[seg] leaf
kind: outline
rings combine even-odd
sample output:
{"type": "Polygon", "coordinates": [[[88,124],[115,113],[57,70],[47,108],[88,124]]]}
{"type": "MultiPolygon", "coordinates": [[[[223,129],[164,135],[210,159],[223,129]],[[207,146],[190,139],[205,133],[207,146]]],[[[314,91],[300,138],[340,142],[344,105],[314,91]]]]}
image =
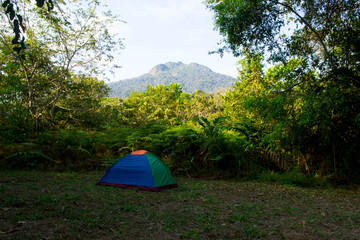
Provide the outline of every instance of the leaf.
{"type": "Polygon", "coordinates": [[[15,37],[12,41],[13,46],[14,45],[19,43],[19,41],[20,35],[18,34],[17,33],[15,37]]]}
{"type": "Polygon", "coordinates": [[[9,4],[6,10],[6,14],[10,13],[10,12],[14,11],[13,6],[13,4],[9,4]]]}
{"type": "Polygon", "coordinates": [[[8,0],[4,1],[4,3],[2,5],[3,9],[4,7],[5,9],[10,2],[10,0],[8,0]]]}
{"type": "Polygon", "coordinates": [[[21,53],[19,52],[23,49],[20,47],[15,47],[12,49],[18,53],[21,53]]]}
{"type": "Polygon", "coordinates": [[[10,14],[10,20],[12,21],[13,20],[15,16],[15,12],[13,11],[11,11],[10,14]]]}
{"type": "Polygon", "coordinates": [[[19,24],[22,25],[23,21],[23,20],[22,16],[17,14],[17,17],[19,21],[19,24]]]}
{"type": "Polygon", "coordinates": [[[35,0],[37,1],[36,5],[41,8],[41,6],[42,8],[45,2],[45,0],[35,0]]]}
{"type": "Polygon", "coordinates": [[[52,0],[48,0],[46,4],[47,4],[48,11],[50,11],[54,9],[54,5],[52,0]]]}
{"type": "Polygon", "coordinates": [[[25,43],[25,38],[23,37],[20,43],[21,44],[21,48],[24,49],[28,48],[27,47],[27,45],[25,43]]]}
{"type": "MultiPolygon", "coordinates": [[[[14,28],[13,26],[14,31],[16,34],[20,34],[19,21],[16,19],[13,21],[14,28]]],[[[19,36],[21,35],[17,36],[19,38],[21,37],[19,36]]]]}
{"type": "Polygon", "coordinates": [[[21,26],[23,32],[27,31],[26,30],[26,28],[24,24],[23,23],[23,17],[21,15],[17,14],[17,17],[19,21],[19,25],[21,26]]]}
{"type": "Polygon", "coordinates": [[[222,159],[223,157],[220,155],[217,156],[211,159],[213,161],[218,161],[222,159]]]}

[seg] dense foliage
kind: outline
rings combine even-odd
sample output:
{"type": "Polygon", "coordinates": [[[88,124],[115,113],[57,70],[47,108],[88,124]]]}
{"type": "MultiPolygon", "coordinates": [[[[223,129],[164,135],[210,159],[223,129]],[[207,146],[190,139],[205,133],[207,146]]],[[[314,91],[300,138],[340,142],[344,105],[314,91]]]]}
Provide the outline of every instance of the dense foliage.
{"type": "MultiPolygon", "coordinates": [[[[145,91],[134,91],[126,98],[106,98],[109,90],[97,77],[95,65],[85,65],[96,75],[84,75],[75,64],[74,68],[65,68],[60,62],[67,61],[71,65],[65,54],[51,55],[61,53],[61,48],[55,51],[52,47],[57,33],[64,34],[72,27],[57,28],[51,34],[53,41],[47,42],[48,38],[34,41],[25,58],[19,58],[8,46],[9,36],[2,36],[0,59],[1,63],[0,82],[0,156],[2,168],[18,169],[27,168],[62,169],[96,169],[108,166],[123,154],[135,149],[146,149],[159,155],[169,164],[174,172],[191,176],[199,174],[208,176],[253,177],[264,171],[288,172],[287,175],[321,177],[340,182],[360,182],[360,158],[358,154],[360,147],[360,68],[359,5],[357,1],[271,1],[235,1],[226,0],[222,1],[208,1],[208,5],[215,13],[216,26],[223,35],[225,44],[220,52],[230,49],[235,54],[241,54],[244,58],[239,64],[239,77],[233,88],[215,94],[197,90],[190,94],[186,92],[180,84],[170,83],[148,86],[145,91]],[[291,23],[295,25],[293,31],[279,35],[291,23]],[[263,54],[266,49],[270,54],[263,54]]],[[[166,74],[167,65],[154,69],[151,74],[166,74]]],[[[93,54],[101,47],[94,43],[84,49],[84,53],[94,47],[93,54]]],[[[109,34],[109,46],[99,51],[105,54],[114,42],[109,34]]],[[[81,63],[86,55],[80,53],[75,63],[81,63]]],[[[95,25],[91,31],[99,30],[95,25]]]]}
{"type": "Polygon", "coordinates": [[[108,71],[111,66],[113,58],[112,54],[122,46],[117,37],[109,32],[108,26],[118,20],[108,13],[102,13],[97,10],[99,6],[97,1],[90,0],[82,3],[72,1],[64,2],[58,2],[56,6],[61,6],[61,10],[50,12],[32,5],[29,1],[17,1],[23,8],[28,18],[23,22],[27,22],[27,48],[20,52],[12,49],[11,30],[8,26],[11,22],[6,14],[0,15],[1,19],[0,26],[2,30],[0,35],[1,45],[1,70],[0,74],[1,84],[1,98],[0,112],[5,126],[10,125],[14,121],[21,121],[23,126],[11,128],[17,131],[9,133],[15,138],[29,134],[30,127],[35,135],[42,129],[64,127],[71,121],[79,122],[78,115],[92,109],[89,113],[93,112],[99,98],[106,96],[108,90],[103,82],[98,81],[98,77],[103,73],[105,65],[108,71]],[[64,18],[63,11],[68,13],[64,18]]]}
{"type": "Polygon", "coordinates": [[[260,146],[288,162],[297,159],[297,163],[308,172],[319,172],[333,175],[338,179],[358,179],[360,162],[357,149],[360,149],[360,126],[359,122],[360,112],[360,75],[359,62],[360,58],[359,39],[360,9],[359,2],[354,0],[336,1],[306,1],[292,0],[280,1],[266,0],[250,1],[212,0],[207,2],[209,7],[214,11],[216,27],[224,37],[224,45],[219,51],[231,50],[235,55],[247,55],[243,71],[240,75],[240,81],[233,92],[228,96],[232,101],[230,110],[241,112],[241,117],[246,117],[254,122],[257,134],[261,134],[260,146]],[[259,59],[265,52],[269,53],[267,60],[275,66],[264,73],[259,59]]]}

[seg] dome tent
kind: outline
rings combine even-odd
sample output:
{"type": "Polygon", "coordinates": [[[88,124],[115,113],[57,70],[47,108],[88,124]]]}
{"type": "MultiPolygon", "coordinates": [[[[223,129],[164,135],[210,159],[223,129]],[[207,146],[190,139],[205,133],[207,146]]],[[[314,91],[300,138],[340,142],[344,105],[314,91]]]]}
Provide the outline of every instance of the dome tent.
{"type": "Polygon", "coordinates": [[[134,188],[152,191],[161,191],[178,186],[173,178],[169,169],[161,159],[155,155],[145,150],[138,150],[140,151],[135,151],[124,156],[111,167],[97,184],[98,185],[104,185],[125,188],[134,188]]]}

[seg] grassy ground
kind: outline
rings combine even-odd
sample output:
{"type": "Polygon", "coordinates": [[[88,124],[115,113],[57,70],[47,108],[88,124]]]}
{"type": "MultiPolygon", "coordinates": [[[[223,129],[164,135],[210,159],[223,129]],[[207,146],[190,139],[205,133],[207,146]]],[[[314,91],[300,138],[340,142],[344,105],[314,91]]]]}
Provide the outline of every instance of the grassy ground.
{"type": "Polygon", "coordinates": [[[0,239],[360,239],[360,190],[328,189],[309,189],[254,182],[240,182],[197,180],[186,178],[177,178],[179,188],[157,193],[138,190],[129,190],[95,185],[103,173],[80,174],[76,173],[4,172],[0,172],[0,239]]]}

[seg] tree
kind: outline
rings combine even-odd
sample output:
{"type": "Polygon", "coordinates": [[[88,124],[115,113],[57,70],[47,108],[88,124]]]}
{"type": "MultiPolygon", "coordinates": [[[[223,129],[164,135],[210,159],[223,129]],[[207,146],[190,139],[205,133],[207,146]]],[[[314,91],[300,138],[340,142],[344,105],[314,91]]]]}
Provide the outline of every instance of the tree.
{"type": "Polygon", "coordinates": [[[98,79],[86,76],[80,76],[72,75],[71,80],[64,87],[64,92],[55,107],[51,111],[46,120],[54,128],[64,128],[67,126],[76,126],[86,128],[99,128],[106,124],[101,107],[101,102],[108,94],[110,89],[103,81],[99,81],[98,79]]]}
{"type": "Polygon", "coordinates": [[[327,174],[331,173],[338,178],[360,181],[359,176],[360,159],[355,150],[360,147],[360,114],[360,69],[359,65],[360,57],[360,2],[353,0],[334,1],[320,0],[313,1],[291,0],[258,0],[254,1],[210,0],[207,6],[214,11],[216,27],[224,37],[223,46],[218,52],[229,50],[236,55],[265,55],[274,66],[263,74],[259,65],[256,58],[244,58],[249,63],[240,73],[241,82],[237,83],[234,92],[227,95],[226,112],[240,112],[252,117],[257,126],[264,126],[261,143],[273,144],[273,149],[281,149],[285,148],[291,152],[293,160],[301,158],[306,161],[312,170],[327,174]]]}
{"type": "Polygon", "coordinates": [[[183,94],[181,84],[171,83],[167,86],[163,85],[152,86],[148,85],[147,90],[143,92],[134,91],[129,97],[124,99],[122,103],[118,108],[121,109],[118,113],[122,116],[121,118],[124,123],[138,125],[144,124],[150,122],[162,122],[166,124],[174,124],[179,123],[179,118],[182,117],[182,102],[183,94]]]}
{"type": "Polygon", "coordinates": [[[188,121],[194,118],[211,117],[215,117],[221,113],[221,103],[216,103],[217,100],[219,100],[220,96],[203,92],[204,91],[197,90],[191,95],[191,99],[188,101],[187,108],[189,109],[189,113],[187,113],[188,117],[188,121]]]}
{"type": "Polygon", "coordinates": [[[358,51],[359,33],[358,29],[360,13],[360,3],[355,0],[332,1],[322,0],[311,1],[295,0],[258,0],[254,1],[246,0],[235,1],[231,0],[207,0],[208,7],[215,13],[215,26],[224,37],[223,41],[226,45],[218,50],[221,54],[228,49],[235,55],[240,55],[251,49],[257,51],[267,51],[271,53],[270,59],[275,62],[284,61],[295,56],[303,57],[312,65],[322,70],[342,66],[350,68],[356,68],[356,62],[359,57],[358,51]]]}
{"type": "Polygon", "coordinates": [[[0,134],[0,141],[3,142],[19,140],[21,141],[24,137],[24,132],[31,132],[31,124],[28,123],[31,116],[26,105],[26,86],[25,82],[20,80],[22,76],[19,76],[21,72],[18,65],[9,59],[10,50],[4,47],[4,45],[0,44],[0,134]]]}
{"type": "MultiPolygon", "coordinates": [[[[14,52],[15,51],[19,53],[22,49],[26,49],[25,38],[26,27],[24,25],[24,21],[23,16],[19,13],[19,9],[17,1],[13,0],[1,0],[1,4],[5,11],[6,16],[7,15],[9,22],[12,26],[14,35],[12,42],[13,45],[18,45],[13,48],[14,52]]],[[[51,0],[36,0],[36,5],[41,8],[46,3],[48,11],[52,10],[54,7],[54,2],[51,0]]]]}
{"type": "Polygon", "coordinates": [[[7,49],[5,57],[9,60],[3,64],[14,64],[19,71],[6,74],[6,79],[17,74],[19,80],[26,89],[26,94],[21,95],[34,122],[34,131],[38,131],[40,122],[44,119],[51,119],[55,109],[60,107],[59,102],[64,96],[68,95],[70,90],[67,86],[73,82],[73,75],[88,77],[101,77],[113,67],[117,67],[113,63],[113,54],[122,47],[121,39],[111,33],[109,29],[114,22],[119,21],[110,12],[100,13],[99,1],[59,1],[61,11],[50,11],[32,6],[28,1],[21,1],[21,5],[26,12],[27,38],[28,46],[24,55],[12,50],[9,30],[6,26],[6,15],[0,15],[2,19],[0,27],[4,30],[0,35],[1,45],[7,49]]]}

